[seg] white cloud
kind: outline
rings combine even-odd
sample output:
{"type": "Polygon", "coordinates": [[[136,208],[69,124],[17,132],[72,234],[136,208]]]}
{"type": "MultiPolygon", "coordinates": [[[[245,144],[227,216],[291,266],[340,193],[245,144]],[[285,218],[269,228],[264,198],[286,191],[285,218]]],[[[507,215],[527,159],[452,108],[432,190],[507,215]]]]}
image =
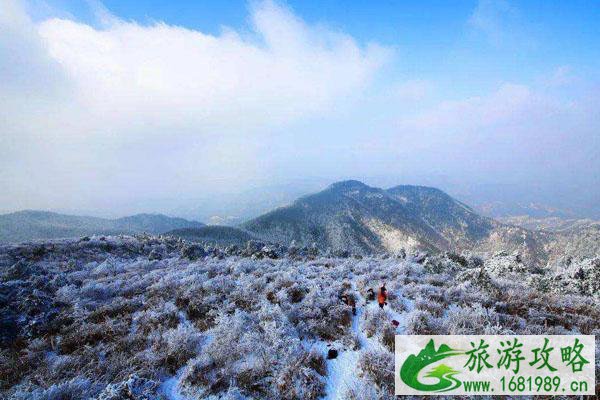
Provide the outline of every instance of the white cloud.
{"type": "Polygon", "coordinates": [[[515,11],[506,0],[479,0],[476,7],[468,21],[469,25],[475,29],[485,34],[490,41],[495,44],[499,44],[504,41],[505,37],[508,33],[508,24],[515,13],[515,11]]]}
{"type": "Polygon", "coordinates": [[[410,102],[422,100],[432,93],[434,89],[434,84],[430,81],[417,79],[413,79],[402,82],[394,86],[395,93],[393,93],[399,101],[410,102]]]}
{"type": "Polygon", "coordinates": [[[240,33],[230,29],[217,36],[163,23],[144,25],[103,14],[101,28],[64,18],[55,18],[33,23],[17,0],[3,0],[0,5],[0,91],[1,168],[0,179],[11,184],[0,200],[15,204],[17,197],[27,201],[14,207],[27,206],[33,198],[47,197],[60,202],[62,190],[73,190],[90,199],[100,190],[130,196],[131,185],[154,186],[156,191],[182,190],[214,181],[230,181],[255,178],[261,174],[261,159],[257,153],[270,139],[271,132],[306,119],[334,113],[360,95],[389,56],[389,50],[375,45],[360,45],[351,37],[326,28],[307,25],[289,10],[267,0],[251,9],[251,31],[240,33]]]}
{"type": "Polygon", "coordinates": [[[541,84],[550,87],[562,87],[574,83],[577,79],[572,68],[568,65],[564,65],[557,67],[550,73],[544,76],[540,80],[541,84]]]}
{"type": "MultiPolygon", "coordinates": [[[[16,0],[0,0],[0,188],[0,206],[7,210],[50,207],[66,209],[113,210],[117,213],[161,210],[141,207],[142,201],[155,198],[188,199],[220,189],[227,190],[296,177],[333,177],[395,174],[398,170],[418,177],[432,170],[459,177],[493,181],[517,173],[538,177],[570,171],[572,177],[597,171],[598,89],[581,77],[574,88],[569,68],[560,67],[551,75],[527,82],[509,81],[495,85],[492,77],[489,82],[456,83],[451,69],[434,77],[412,76],[398,83],[401,65],[384,68],[392,50],[375,45],[362,45],[349,36],[322,26],[310,26],[288,10],[268,1],[259,4],[250,11],[250,30],[227,30],[218,36],[162,23],[146,25],[121,20],[102,11],[100,28],[63,17],[33,23],[16,0]],[[478,94],[464,98],[455,94],[467,92],[478,94]]],[[[507,39],[507,3],[482,0],[470,21],[474,28],[501,39],[507,39]]]]}
{"type": "Polygon", "coordinates": [[[306,25],[287,10],[267,1],[253,10],[253,34],[245,37],[233,31],[228,31],[219,36],[208,35],[201,32],[163,24],[144,26],[131,22],[114,20],[101,30],[69,20],[55,19],[44,22],[38,27],[52,57],[62,65],[78,87],[77,101],[111,126],[134,123],[159,127],[190,127],[197,136],[201,130],[241,128],[248,129],[282,124],[330,109],[338,99],[351,95],[365,86],[383,61],[385,51],[374,47],[362,48],[350,37],[306,25]]]}
{"type": "Polygon", "coordinates": [[[458,100],[442,100],[437,104],[397,119],[397,137],[386,147],[400,149],[405,153],[399,158],[412,160],[411,166],[417,171],[439,171],[459,179],[465,179],[480,182],[517,181],[554,181],[559,185],[575,180],[584,181],[591,178],[589,172],[597,168],[598,143],[596,134],[598,122],[592,115],[598,115],[598,103],[578,93],[572,97],[543,86],[503,83],[489,93],[458,100]]]}
{"type": "Polygon", "coordinates": [[[485,96],[477,96],[461,100],[449,101],[444,101],[432,108],[409,118],[406,123],[415,128],[426,130],[448,129],[464,131],[487,127],[509,121],[514,121],[526,115],[531,116],[531,113],[536,106],[541,105],[542,100],[536,97],[528,86],[506,83],[493,92],[485,96]]]}

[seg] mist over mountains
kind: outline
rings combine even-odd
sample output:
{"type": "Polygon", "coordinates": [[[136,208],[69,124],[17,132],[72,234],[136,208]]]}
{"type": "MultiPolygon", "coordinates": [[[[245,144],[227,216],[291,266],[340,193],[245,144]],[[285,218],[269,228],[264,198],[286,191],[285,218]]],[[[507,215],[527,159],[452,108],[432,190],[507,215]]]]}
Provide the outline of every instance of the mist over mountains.
{"type": "Polygon", "coordinates": [[[137,233],[164,234],[211,245],[242,245],[251,240],[288,246],[316,247],[322,251],[343,252],[354,254],[395,254],[405,251],[470,251],[487,254],[499,252],[517,253],[525,260],[535,263],[543,263],[567,256],[561,250],[567,246],[570,254],[597,254],[599,246],[600,230],[594,221],[560,224],[554,220],[545,224],[540,220],[518,218],[498,220],[481,215],[472,208],[438,189],[424,186],[400,185],[385,189],[370,186],[355,180],[333,183],[322,191],[300,197],[289,205],[277,208],[235,226],[208,225],[198,222],[156,214],[141,214],[115,219],[74,216],[38,211],[24,211],[0,216],[0,242],[9,242],[82,236],[86,235],[133,234],[137,233]],[[546,229],[556,225],[563,229],[546,229]]]}
{"type": "Polygon", "coordinates": [[[0,215],[0,242],[18,242],[39,239],[51,239],[73,237],[89,235],[100,235],[145,233],[158,234],[181,228],[199,228],[205,224],[180,218],[174,218],[159,214],[140,214],[114,219],[109,219],[85,216],[75,216],[43,211],[36,211],[28,210],[8,214],[0,215]]]}
{"type": "Polygon", "coordinates": [[[183,398],[229,398],[230,387],[258,399],[329,399],[347,391],[352,399],[392,398],[392,372],[382,377],[371,373],[394,363],[394,335],[503,334],[597,334],[600,266],[600,224],[592,222],[560,225],[558,230],[526,229],[487,218],[437,188],[403,185],[382,189],[356,181],[342,181],[235,227],[212,225],[159,215],[140,214],[115,220],[27,211],[0,216],[2,238],[66,237],[72,238],[0,245],[0,345],[6,346],[0,362],[0,398],[65,398],[176,400],[183,398]],[[368,294],[385,280],[390,296],[382,308],[368,294]],[[373,397],[371,389],[353,392],[352,381],[359,380],[387,395],[373,397]],[[351,293],[356,302],[354,307],[340,299],[340,293],[351,293]],[[342,382],[335,368],[347,370],[342,382]],[[277,386],[264,381],[277,376],[277,386]]]}

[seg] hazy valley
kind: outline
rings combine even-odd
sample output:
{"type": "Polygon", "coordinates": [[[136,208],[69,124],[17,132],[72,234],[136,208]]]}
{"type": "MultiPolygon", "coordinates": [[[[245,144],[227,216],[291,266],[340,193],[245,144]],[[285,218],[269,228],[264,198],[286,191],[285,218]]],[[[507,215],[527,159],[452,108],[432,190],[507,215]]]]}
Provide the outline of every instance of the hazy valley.
{"type": "Polygon", "coordinates": [[[393,337],[398,334],[599,334],[600,226],[592,221],[564,221],[515,217],[499,221],[483,216],[438,189],[419,186],[398,186],[385,190],[354,181],[342,181],[234,227],[212,225],[159,215],[139,215],[112,220],[29,211],[0,216],[2,239],[16,243],[0,245],[0,307],[1,313],[0,394],[15,399],[152,399],[161,400],[204,399],[393,399],[393,337]],[[385,281],[389,289],[389,306],[380,311],[367,292],[385,281]],[[339,299],[342,293],[355,299],[357,312],[339,299]]]}

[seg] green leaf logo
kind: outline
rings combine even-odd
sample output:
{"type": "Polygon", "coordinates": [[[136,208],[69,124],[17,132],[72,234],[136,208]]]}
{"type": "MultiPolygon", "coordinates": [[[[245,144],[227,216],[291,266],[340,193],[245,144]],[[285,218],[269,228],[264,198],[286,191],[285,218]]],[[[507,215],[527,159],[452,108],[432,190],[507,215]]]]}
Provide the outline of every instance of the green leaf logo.
{"type": "Polygon", "coordinates": [[[417,390],[431,392],[443,392],[455,389],[461,385],[461,381],[453,376],[460,373],[447,365],[441,364],[426,373],[424,377],[437,378],[439,382],[432,384],[426,384],[419,381],[418,376],[423,369],[432,364],[449,357],[459,355],[465,354],[465,351],[453,349],[443,343],[437,351],[432,338],[427,344],[424,349],[419,352],[418,355],[411,354],[405,361],[402,366],[400,372],[400,377],[405,384],[417,390]]]}

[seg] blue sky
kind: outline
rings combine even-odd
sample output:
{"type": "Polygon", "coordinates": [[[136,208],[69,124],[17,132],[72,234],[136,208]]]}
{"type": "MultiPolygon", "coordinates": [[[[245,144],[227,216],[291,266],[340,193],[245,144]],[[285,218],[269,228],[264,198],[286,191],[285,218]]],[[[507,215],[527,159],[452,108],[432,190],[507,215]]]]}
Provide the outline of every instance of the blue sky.
{"type": "MultiPolygon", "coordinates": [[[[484,8],[488,2],[490,25],[489,30],[499,30],[497,39],[479,31],[469,22],[479,6],[479,1],[394,1],[376,2],[324,0],[320,1],[288,1],[282,3],[309,24],[324,24],[331,28],[345,32],[361,43],[375,42],[396,48],[402,58],[408,58],[397,66],[399,73],[418,73],[428,77],[435,77],[451,68],[450,73],[463,79],[470,79],[484,71],[487,79],[481,78],[481,82],[510,79],[529,80],[555,66],[568,65],[594,74],[598,70],[600,55],[600,3],[593,1],[523,1],[519,2],[483,1],[484,8]]],[[[247,1],[166,1],[162,0],[140,1],[105,0],[99,3],[120,18],[148,24],[158,21],[218,35],[225,26],[242,31],[248,29],[249,11],[254,3],[247,1]]],[[[41,16],[64,13],[92,25],[96,22],[94,2],[83,0],[51,0],[31,2],[41,16]]]]}
{"type": "Polygon", "coordinates": [[[0,77],[6,84],[0,91],[1,166],[0,181],[10,188],[0,198],[6,209],[63,207],[69,209],[114,207],[124,212],[165,194],[190,199],[207,192],[241,190],[303,177],[327,181],[350,178],[405,182],[467,185],[497,183],[543,184],[580,190],[589,203],[597,199],[599,155],[600,3],[588,1],[381,1],[150,1],[8,0],[0,6],[0,77]],[[105,205],[97,202],[98,192],[106,196],[105,205]],[[66,202],[60,192],[71,194],[66,202]]]}

